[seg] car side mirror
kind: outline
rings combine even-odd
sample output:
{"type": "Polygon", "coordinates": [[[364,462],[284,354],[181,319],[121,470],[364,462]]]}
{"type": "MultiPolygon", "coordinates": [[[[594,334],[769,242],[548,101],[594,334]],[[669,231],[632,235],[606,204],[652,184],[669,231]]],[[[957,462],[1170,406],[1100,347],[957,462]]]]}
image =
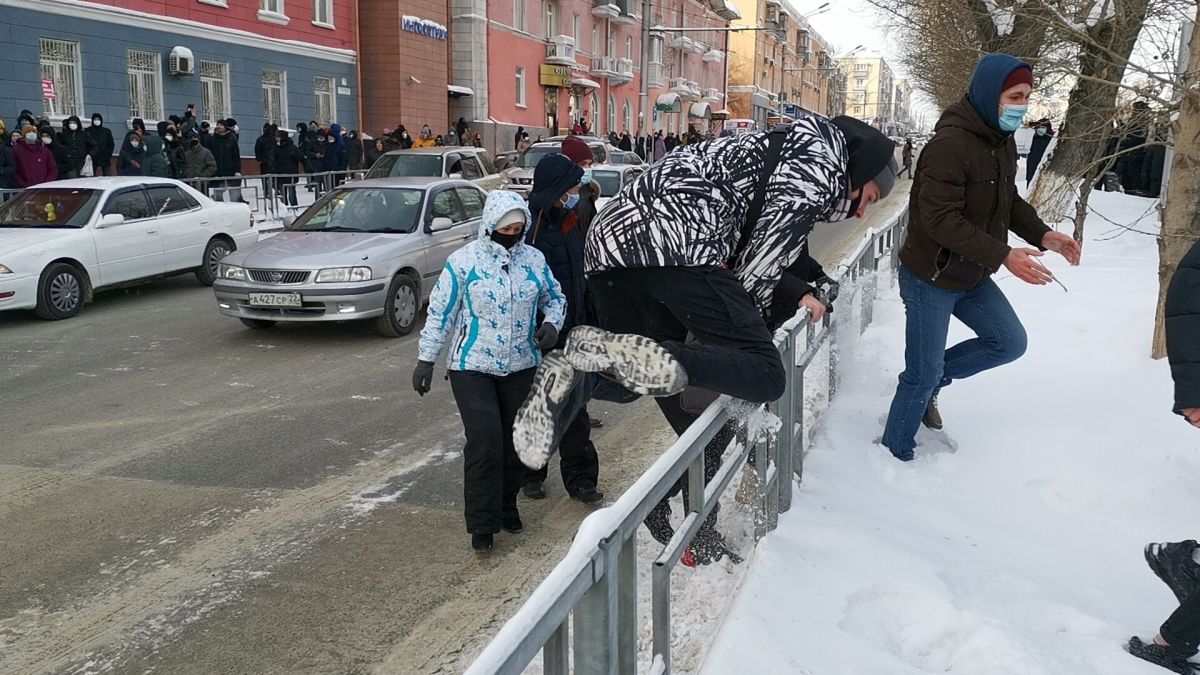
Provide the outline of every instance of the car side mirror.
{"type": "Polygon", "coordinates": [[[104,214],[97,226],[99,228],[104,228],[122,225],[125,223],[124,215],[117,213],[104,214]]]}
{"type": "Polygon", "coordinates": [[[448,174],[447,178],[457,179],[461,179],[463,176],[461,172],[455,172],[448,174]]]}
{"type": "Polygon", "coordinates": [[[430,224],[430,231],[434,233],[445,231],[451,229],[454,225],[453,221],[447,217],[435,217],[430,224]]]}

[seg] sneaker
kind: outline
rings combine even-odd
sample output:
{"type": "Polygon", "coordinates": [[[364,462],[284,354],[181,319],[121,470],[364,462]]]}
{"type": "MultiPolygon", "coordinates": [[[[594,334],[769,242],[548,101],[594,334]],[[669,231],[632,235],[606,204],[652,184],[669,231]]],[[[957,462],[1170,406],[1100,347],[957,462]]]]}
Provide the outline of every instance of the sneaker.
{"type": "Polygon", "coordinates": [[[523,492],[526,497],[532,499],[537,500],[546,499],[546,494],[544,484],[542,481],[533,481],[523,486],[523,492]]]}
{"type": "Polygon", "coordinates": [[[938,408],[938,394],[935,392],[929,401],[922,420],[922,424],[926,427],[933,430],[941,430],[943,427],[943,421],[938,408]]]}
{"type": "Polygon", "coordinates": [[[626,388],[638,394],[660,397],[673,395],[682,391],[687,384],[687,374],[677,359],[658,343],[650,338],[633,334],[615,334],[593,326],[576,326],[568,335],[565,348],[566,359],[578,371],[609,374],[626,388]]]}
{"type": "Polygon", "coordinates": [[[1129,641],[1126,648],[1131,655],[1181,675],[1194,675],[1200,672],[1200,664],[1192,663],[1185,655],[1151,641],[1150,643],[1144,643],[1138,636],[1132,636],[1129,641]]]}
{"type": "Polygon", "coordinates": [[[523,524],[519,516],[512,516],[502,518],[502,529],[507,532],[515,534],[523,531],[523,524]]]}
{"type": "Polygon", "coordinates": [[[493,534],[472,534],[472,549],[477,553],[484,553],[490,551],[493,546],[493,534]]]}
{"type": "Polygon", "coordinates": [[[1200,565],[1195,562],[1193,555],[1197,545],[1196,540],[1188,540],[1176,543],[1150,543],[1144,549],[1145,558],[1153,573],[1169,587],[1181,604],[1200,589],[1200,565]]]}
{"type": "Polygon", "coordinates": [[[568,491],[571,498],[584,503],[589,504],[597,502],[604,498],[603,493],[596,488],[596,486],[590,483],[585,483],[573,489],[568,491]]]}
{"type": "Polygon", "coordinates": [[[547,354],[537,369],[529,395],[516,414],[513,429],[513,441],[517,454],[524,465],[532,469],[540,469],[545,465],[573,418],[586,400],[586,393],[580,385],[584,378],[566,359],[560,349],[547,354]]]}

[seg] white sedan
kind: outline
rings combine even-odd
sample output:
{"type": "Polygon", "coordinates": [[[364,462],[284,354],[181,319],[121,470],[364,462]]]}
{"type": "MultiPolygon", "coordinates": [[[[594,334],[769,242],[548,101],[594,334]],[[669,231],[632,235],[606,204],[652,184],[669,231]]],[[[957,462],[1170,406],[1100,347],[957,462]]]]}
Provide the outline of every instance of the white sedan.
{"type": "Polygon", "coordinates": [[[39,317],[52,321],[77,316],[96,289],[192,271],[201,283],[212,285],[220,259],[239,247],[256,243],[258,236],[247,204],[216,202],[179,181],[149,177],[98,177],[49,182],[20,192],[0,206],[0,309],[33,309],[39,317]]]}

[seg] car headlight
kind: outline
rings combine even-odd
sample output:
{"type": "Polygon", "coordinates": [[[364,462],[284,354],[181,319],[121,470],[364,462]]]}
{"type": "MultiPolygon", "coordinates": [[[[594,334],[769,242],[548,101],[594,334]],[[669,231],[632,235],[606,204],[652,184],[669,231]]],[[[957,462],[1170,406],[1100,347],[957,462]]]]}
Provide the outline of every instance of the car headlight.
{"type": "Polygon", "coordinates": [[[9,268],[3,265],[0,265],[0,275],[11,274],[14,272],[9,268]]]}
{"type": "Polygon", "coordinates": [[[245,268],[226,264],[219,264],[218,271],[218,276],[225,279],[241,281],[246,281],[247,277],[245,268]]]}
{"type": "Polygon", "coordinates": [[[339,282],[349,282],[366,281],[372,279],[372,272],[370,267],[342,267],[340,268],[330,268],[322,269],[317,273],[316,282],[320,283],[339,282]]]}

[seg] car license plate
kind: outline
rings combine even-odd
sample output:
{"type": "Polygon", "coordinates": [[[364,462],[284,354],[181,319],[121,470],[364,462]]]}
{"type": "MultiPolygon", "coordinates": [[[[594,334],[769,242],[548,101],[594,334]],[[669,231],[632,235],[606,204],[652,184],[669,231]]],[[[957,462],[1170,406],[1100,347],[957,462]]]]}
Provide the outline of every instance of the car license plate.
{"type": "Polygon", "coordinates": [[[302,300],[300,294],[294,293],[249,293],[249,304],[255,306],[280,307],[298,307],[302,306],[302,300]]]}

